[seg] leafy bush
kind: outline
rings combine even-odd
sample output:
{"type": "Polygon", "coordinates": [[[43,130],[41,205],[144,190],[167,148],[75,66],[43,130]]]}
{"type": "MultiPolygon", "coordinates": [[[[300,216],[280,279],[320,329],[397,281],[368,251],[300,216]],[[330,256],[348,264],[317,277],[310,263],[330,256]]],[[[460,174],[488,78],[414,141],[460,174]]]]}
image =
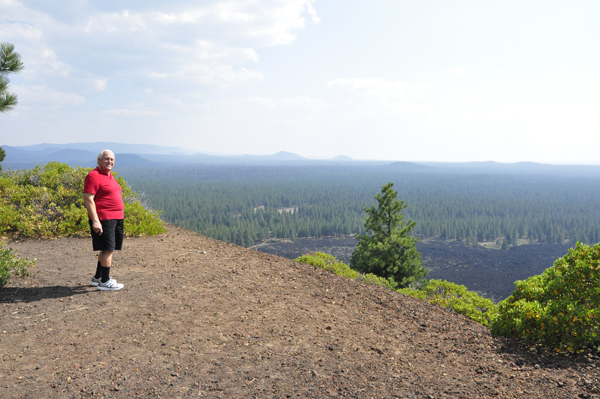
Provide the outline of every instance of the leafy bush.
{"type": "Polygon", "coordinates": [[[27,268],[35,266],[35,260],[29,260],[29,258],[17,258],[16,255],[17,251],[11,252],[13,251],[11,247],[7,248],[1,248],[5,244],[0,241],[0,287],[4,286],[11,277],[27,277],[28,275],[27,268]]]}
{"type": "Polygon", "coordinates": [[[337,275],[351,279],[361,280],[373,285],[382,286],[392,289],[392,287],[387,279],[377,276],[371,273],[364,275],[352,269],[347,265],[331,255],[325,253],[317,252],[315,253],[309,253],[295,259],[295,261],[309,264],[332,272],[337,275]]]}
{"type": "Polygon", "coordinates": [[[388,279],[376,275],[371,273],[361,274],[359,272],[359,276],[355,279],[364,281],[369,284],[378,286],[382,286],[393,290],[393,287],[391,283],[388,279]]]}
{"type": "Polygon", "coordinates": [[[441,280],[429,280],[426,286],[419,290],[410,288],[400,289],[399,292],[445,307],[453,309],[458,313],[462,314],[486,326],[497,316],[497,307],[491,300],[482,297],[476,293],[468,290],[465,286],[441,280]]]}
{"type": "Polygon", "coordinates": [[[591,247],[578,242],[575,248],[569,250],[568,254],[554,262],[554,266],[540,274],[523,281],[515,281],[516,289],[510,297],[499,303],[499,317],[491,324],[491,331],[498,335],[524,338],[528,344],[540,343],[558,351],[577,351],[586,348],[600,349],[599,325],[600,321],[600,244],[591,247]]]}
{"type": "MultiPolygon", "coordinates": [[[[51,237],[88,234],[89,230],[88,218],[83,199],[83,189],[84,181],[91,168],[73,168],[60,162],[51,162],[43,166],[37,166],[33,169],[4,172],[0,176],[0,233],[30,237],[51,237]]],[[[165,231],[157,212],[145,209],[123,179],[113,172],[122,189],[125,218],[125,234],[130,235],[154,235],[165,231]]]]}

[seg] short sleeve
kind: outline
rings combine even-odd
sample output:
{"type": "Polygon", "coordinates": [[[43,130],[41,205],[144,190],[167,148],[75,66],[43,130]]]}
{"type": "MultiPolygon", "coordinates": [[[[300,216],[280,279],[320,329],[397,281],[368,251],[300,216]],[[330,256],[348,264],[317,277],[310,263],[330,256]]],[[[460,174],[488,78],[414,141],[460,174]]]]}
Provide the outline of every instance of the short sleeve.
{"type": "Polygon", "coordinates": [[[86,177],[84,183],[84,188],[83,192],[86,193],[94,195],[98,192],[99,186],[97,179],[95,179],[91,172],[86,177]]]}

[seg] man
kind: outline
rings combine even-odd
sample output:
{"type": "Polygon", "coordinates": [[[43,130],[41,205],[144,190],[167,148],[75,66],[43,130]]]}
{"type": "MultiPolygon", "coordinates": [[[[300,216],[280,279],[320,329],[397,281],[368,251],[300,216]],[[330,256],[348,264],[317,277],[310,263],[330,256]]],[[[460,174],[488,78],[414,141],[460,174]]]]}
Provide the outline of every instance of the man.
{"type": "Polygon", "coordinates": [[[101,290],[120,290],[125,286],[110,277],[110,269],[112,262],[112,255],[115,250],[121,250],[124,232],[123,230],[124,208],[120,186],[111,172],[114,165],[115,157],[113,152],[109,150],[103,150],[97,157],[97,167],[87,175],[84,185],[84,201],[88,214],[94,251],[99,251],[96,273],[92,279],[92,285],[101,290]]]}

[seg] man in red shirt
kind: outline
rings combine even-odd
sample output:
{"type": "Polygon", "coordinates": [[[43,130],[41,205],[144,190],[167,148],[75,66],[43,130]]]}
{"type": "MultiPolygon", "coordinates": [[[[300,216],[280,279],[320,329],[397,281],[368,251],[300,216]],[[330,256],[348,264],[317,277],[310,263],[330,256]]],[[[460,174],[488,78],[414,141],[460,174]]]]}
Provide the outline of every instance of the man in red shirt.
{"type": "Polygon", "coordinates": [[[121,192],[121,188],[111,172],[114,165],[115,157],[113,151],[105,150],[98,155],[96,168],[87,175],[84,185],[84,202],[87,209],[93,244],[93,251],[99,251],[96,272],[91,284],[101,290],[120,290],[124,286],[110,277],[113,251],[122,249],[122,245],[124,233],[123,225],[124,213],[124,207],[121,192]]]}

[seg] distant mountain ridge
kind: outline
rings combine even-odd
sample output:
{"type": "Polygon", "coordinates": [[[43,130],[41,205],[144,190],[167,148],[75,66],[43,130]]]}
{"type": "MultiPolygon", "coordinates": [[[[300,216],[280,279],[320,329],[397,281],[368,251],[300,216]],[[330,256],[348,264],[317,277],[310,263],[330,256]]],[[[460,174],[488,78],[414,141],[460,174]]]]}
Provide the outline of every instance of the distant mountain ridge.
{"type": "Polygon", "coordinates": [[[52,161],[67,163],[72,166],[93,167],[98,153],[104,149],[111,149],[117,156],[117,166],[133,167],[165,164],[178,165],[191,165],[195,164],[214,165],[257,165],[274,166],[279,165],[298,166],[323,165],[373,167],[382,167],[389,171],[396,171],[402,173],[440,173],[463,174],[496,174],[578,176],[600,177],[600,165],[558,165],[529,162],[501,163],[492,161],[482,162],[423,162],[356,160],[344,155],[339,155],[330,159],[310,159],[291,152],[282,151],[269,155],[218,155],[207,153],[193,153],[188,149],[178,147],[143,144],[133,144],[109,142],[98,142],[94,143],[82,143],[56,144],[46,143],[27,146],[14,146],[0,145],[7,152],[3,167],[13,169],[31,168],[52,161]]]}
{"type": "Polygon", "coordinates": [[[143,144],[133,144],[110,142],[97,142],[93,143],[78,143],[60,144],[44,143],[27,146],[15,146],[11,148],[21,149],[27,151],[52,151],[55,149],[70,149],[88,151],[96,154],[105,149],[110,149],[116,153],[147,154],[162,154],[166,155],[175,154],[182,154],[191,155],[194,151],[178,147],[143,144]]]}
{"type": "MultiPolygon", "coordinates": [[[[238,155],[214,155],[202,153],[194,153],[184,148],[141,144],[129,144],[109,142],[99,142],[95,143],[84,143],[56,144],[46,143],[27,146],[2,146],[6,153],[5,166],[12,169],[32,168],[37,164],[44,164],[51,161],[63,162],[73,166],[94,167],[97,154],[104,149],[111,149],[117,156],[117,166],[145,166],[163,163],[174,164],[233,164],[276,165],[280,164],[299,165],[326,164],[333,160],[312,160],[291,152],[281,151],[271,155],[254,155],[250,154],[238,155]]],[[[350,157],[339,156],[334,159],[335,162],[354,162],[350,157]]],[[[377,164],[385,164],[385,161],[373,161],[377,164]]]]}

